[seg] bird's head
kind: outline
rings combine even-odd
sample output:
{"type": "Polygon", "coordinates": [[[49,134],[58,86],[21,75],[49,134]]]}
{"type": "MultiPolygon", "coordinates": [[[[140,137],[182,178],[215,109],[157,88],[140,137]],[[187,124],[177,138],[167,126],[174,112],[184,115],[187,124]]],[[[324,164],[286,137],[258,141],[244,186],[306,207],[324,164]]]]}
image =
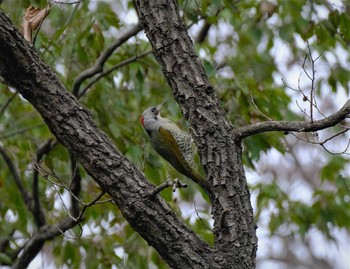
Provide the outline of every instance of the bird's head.
{"type": "Polygon", "coordinates": [[[147,108],[142,114],[140,118],[140,122],[146,131],[149,131],[158,130],[159,126],[159,119],[161,119],[160,111],[161,109],[164,105],[164,102],[156,107],[155,106],[153,107],[147,108]]]}

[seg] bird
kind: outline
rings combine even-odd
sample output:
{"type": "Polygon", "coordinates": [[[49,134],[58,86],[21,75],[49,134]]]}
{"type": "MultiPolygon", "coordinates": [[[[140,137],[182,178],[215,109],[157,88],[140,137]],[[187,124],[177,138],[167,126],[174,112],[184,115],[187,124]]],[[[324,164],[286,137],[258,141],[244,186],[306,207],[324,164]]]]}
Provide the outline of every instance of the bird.
{"type": "Polygon", "coordinates": [[[196,169],[194,164],[192,148],[192,141],[191,136],[181,130],[175,123],[168,119],[161,116],[160,111],[164,104],[165,103],[160,104],[160,105],[147,108],[142,114],[139,121],[150,138],[151,144],[158,154],[172,165],[176,170],[202,187],[206,193],[207,193],[212,203],[214,199],[214,194],[211,186],[207,180],[202,177],[196,169]]]}

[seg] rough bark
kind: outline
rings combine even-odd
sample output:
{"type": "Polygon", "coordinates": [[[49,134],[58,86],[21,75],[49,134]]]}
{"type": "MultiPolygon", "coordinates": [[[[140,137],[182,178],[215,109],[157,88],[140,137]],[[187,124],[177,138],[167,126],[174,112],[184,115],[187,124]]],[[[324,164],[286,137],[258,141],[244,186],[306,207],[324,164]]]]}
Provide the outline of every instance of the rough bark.
{"type": "Polygon", "coordinates": [[[256,226],[254,221],[249,192],[242,161],[241,139],[261,132],[272,131],[294,131],[301,132],[314,131],[334,126],[349,115],[350,107],[349,100],[340,111],[321,121],[309,122],[266,122],[235,129],[228,120],[212,87],[209,82],[202,65],[195,51],[184,24],[179,15],[177,4],[175,0],[157,0],[143,1],[136,1],[140,18],[146,34],[153,48],[153,52],[169,84],[173,90],[173,94],[189,124],[192,135],[198,148],[202,164],[207,174],[207,179],[213,185],[216,198],[211,211],[214,219],[215,251],[225,257],[222,263],[223,268],[254,268],[257,248],[256,226]]]}
{"type": "Polygon", "coordinates": [[[105,134],[98,129],[93,122],[90,115],[64,87],[49,67],[44,64],[31,44],[26,42],[2,11],[0,13],[0,76],[10,85],[14,87],[35,107],[58,140],[66,147],[75,160],[81,164],[103,189],[109,193],[129,223],[149,244],[155,248],[169,265],[174,268],[254,268],[257,247],[256,226],[254,222],[250,198],[242,162],[241,138],[261,132],[274,130],[283,131],[313,131],[331,126],[345,118],[349,113],[349,103],[337,114],[332,119],[332,125],[328,121],[309,123],[293,123],[289,124],[270,122],[235,129],[228,120],[196,54],[185,27],[178,13],[176,1],[166,0],[136,1],[142,25],[152,45],[154,54],[159,63],[168,82],[173,90],[173,94],[189,124],[192,135],[197,145],[203,166],[207,174],[207,179],[213,186],[216,197],[212,209],[214,221],[215,247],[211,248],[177,218],[168,205],[158,195],[152,200],[148,195],[154,188],[137,168],[120,154],[105,134]]]}
{"type": "Polygon", "coordinates": [[[174,97],[181,107],[184,115],[188,121],[200,155],[202,164],[207,174],[207,179],[214,186],[216,197],[212,210],[214,220],[215,250],[224,257],[221,264],[225,268],[254,268],[257,246],[256,227],[253,217],[253,212],[250,201],[250,194],[248,189],[242,162],[242,154],[240,142],[236,142],[233,132],[233,128],[221,107],[213,88],[210,84],[199,59],[196,54],[191,40],[179,15],[176,1],[158,0],[160,1],[137,1],[140,19],[149,40],[152,45],[154,54],[173,91],[174,97]]]}
{"type": "MultiPolygon", "coordinates": [[[[164,200],[157,196],[153,199],[149,199],[147,194],[153,190],[153,186],[146,180],[141,172],[118,152],[115,147],[105,134],[96,127],[90,115],[64,87],[52,70],[41,60],[33,46],[24,40],[22,36],[6,15],[0,10],[0,75],[7,84],[16,88],[24,98],[28,100],[40,114],[52,132],[74,157],[96,181],[102,189],[108,192],[132,227],[152,246],[156,249],[167,263],[174,268],[220,268],[215,258],[213,250],[179,220],[164,200]]],[[[23,269],[31,260],[20,255],[19,259],[23,258],[23,269]]],[[[41,246],[42,241],[35,241],[34,247],[41,246]]],[[[49,235],[44,239],[50,239],[49,235]]],[[[30,246],[29,242],[26,247],[30,246]]]]}
{"type": "Polygon", "coordinates": [[[320,120],[315,121],[311,122],[301,121],[290,121],[292,122],[284,121],[271,121],[261,122],[239,128],[235,131],[236,134],[239,139],[242,139],[249,136],[263,132],[276,131],[291,132],[289,131],[298,132],[313,132],[324,129],[334,126],[343,120],[347,118],[350,114],[350,100],[347,101],[340,110],[331,115],[320,120]]]}

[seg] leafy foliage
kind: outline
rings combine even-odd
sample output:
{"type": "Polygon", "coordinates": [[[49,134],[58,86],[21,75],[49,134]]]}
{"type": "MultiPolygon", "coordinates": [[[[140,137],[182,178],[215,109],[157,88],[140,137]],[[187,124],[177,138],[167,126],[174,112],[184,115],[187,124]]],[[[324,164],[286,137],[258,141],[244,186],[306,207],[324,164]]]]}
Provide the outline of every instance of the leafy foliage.
{"type": "MultiPolygon", "coordinates": [[[[346,3],[339,7],[325,1],[280,1],[267,7],[262,6],[268,1],[179,1],[179,5],[194,41],[205,20],[210,25],[209,34],[201,41],[194,45],[231,121],[239,126],[266,120],[297,120],[306,116],[297,109],[292,109],[295,99],[302,100],[303,96],[297,94],[279,80],[288,76],[277,56],[282,48],[289,53],[284,55],[284,65],[288,67],[297,65],[300,70],[307,51],[305,44],[308,39],[313,52],[320,54],[320,66],[328,71],[327,75],[318,78],[315,90],[320,103],[328,88],[335,94],[343,92],[349,94],[348,65],[338,58],[350,59],[347,49],[350,38],[349,24],[350,17],[346,3]]],[[[97,125],[110,137],[121,152],[141,169],[153,184],[158,185],[168,177],[181,177],[155,153],[139,123],[139,116],[145,108],[165,101],[167,105],[165,114],[186,129],[179,110],[172,98],[171,92],[152,54],[148,54],[115,70],[93,83],[79,101],[89,109],[97,125]]],[[[92,66],[108,46],[129,27],[130,19],[137,16],[134,7],[126,1],[78,1],[78,5],[54,3],[50,15],[46,18],[37,34],[35,45],[41,56],[56,72],[68,90],[72,90],[77,76],[84,70],[92,66]]],[[[262,180],[251,185],[257,194],[256,215],[258,223],[263,212],[271,207],[269,229],[271,234],[286,233],[304,237],[312,228],[316,228],[329,237],[333,237],[332,228],[337,227],[349,229],[350,222],[349,197],[348,157],[327,155],[323,150],[322,155],[324,163],[320,171],[317,187],[312,189],[312,199],[306,202],[290,198],[290,193],[279,183],[287,179],[275,175],[272,183],[262,180]]],[[[104,203],[87,208],[81,228],[77,226],[64,236],[56,237],[51,243],[53,259],[57,266],[77,267],[81,264],[93,268],[110,268],[113,264],[119,268],[143,268],[145,264],[167,268],[157,253],[151,250],[141,237],[134,232],[111,203],[104,203]]],[[[12,89],[0,83],[0,108],[6,108],[0,115],[0,144],[4,147],[19,171],[22,182],[27,190],[31,190],[34,172],[33,163],[37,149],[48,139],[54,139],[38,113],[12,89]]],[[[0,263],[9,265],[18,248],[33,232],[35,224],[4,160],[0,157],[0,238],[8,239],[10,244],[0,253],[0,263]]],[[[244,142],[244,162],[249,169],[258,169],[259,160],[273,148],[285,156],[291,152],[285,141],[286,134],[269,133],[248,138],[244,142]]],[[[39,176],[39,187],[40,199],[48,223],[55,223],[67,215],[70,201],[66,190],[39,176]]],[[[44,156],[39,165],[46,171],[54,171],[57,178],[49,177],[54,181],[69,187],[73,174],[70,157],[61,145],[57,145],[44,156]]],[[[171,203],[179,216],[208,242],[213,243],[213,236],[198,218],[188,216],[178,209],[181,204],[194,209],[193,198],[197,190],[192,186],[178,196],[182,203],[176,201],[170,190],[164,191],[161,195],[171,203]]],[[[121,62],[149,51],[151,47],[143,35],[139,34],[127,41],[111,55],[103,67],[104,71],[114,68],[121,62]]],[[[5,0],[1,6],[20,28],[23,13],[29,5],[45,7],[47,0],[9,2],[5,0]]],[[[101,191],[89,176],[81,170],[82,188],[78,198],[85,202],[93,200],[101,191]]],[[[203,220],[208,226],[211,218],[205,213],[203,220]]],[[[83,90],[91,80],[87,80],[80,86],[83,90]]],[[[309,94],[310,84],[302,90],[309,94]]]]}

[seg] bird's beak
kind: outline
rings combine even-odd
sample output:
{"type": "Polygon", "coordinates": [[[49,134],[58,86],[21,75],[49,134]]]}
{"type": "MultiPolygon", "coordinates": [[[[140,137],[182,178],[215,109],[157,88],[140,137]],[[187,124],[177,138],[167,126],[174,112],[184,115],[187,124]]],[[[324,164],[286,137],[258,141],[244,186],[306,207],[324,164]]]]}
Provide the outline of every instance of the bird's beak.
{"type": "Polygon", "coordinates": [[[162,103],[157,106],[157,110],[160,111],[163,107],[165,104],[165,102],[162,103]]]}

